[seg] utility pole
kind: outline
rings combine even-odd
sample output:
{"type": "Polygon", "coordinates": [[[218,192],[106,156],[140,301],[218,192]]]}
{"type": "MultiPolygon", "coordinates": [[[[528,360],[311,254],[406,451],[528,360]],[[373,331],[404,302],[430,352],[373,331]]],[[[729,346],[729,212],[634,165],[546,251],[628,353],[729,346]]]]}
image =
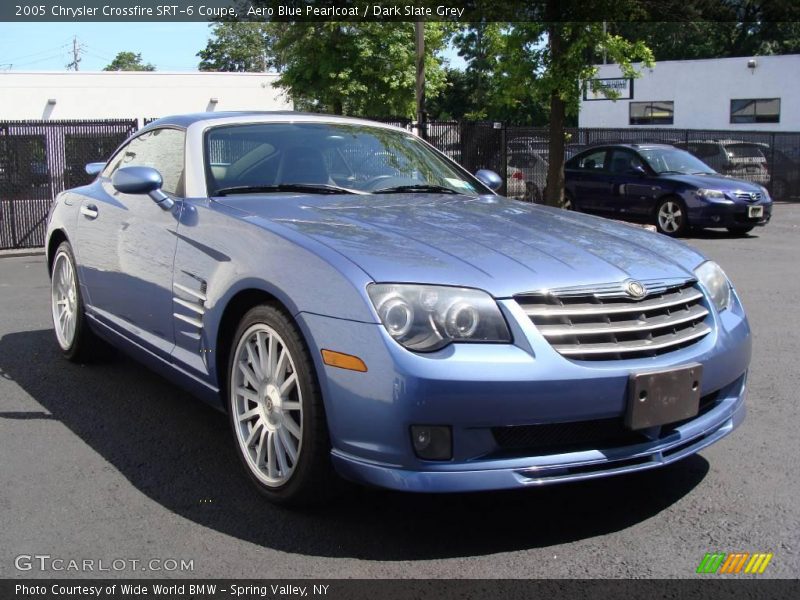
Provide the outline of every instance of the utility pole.
{"type": "Polygon", "coordinates": [[[425,119],[425,78],[424,61],[425,57],[424,36],[424,22],[420,21],[415,21],[416,47],[416,108],[417,126],[420,137],[426,138],[427,131],[424,123],[425,119]]]}
{"type": "Polygon", "coordinates": [[[606,38],[607,34],[607,22],[603,20],[602,24],[603,38],[604,39],[602,57],[604,66],[607,63],[607,51],[605,43],[606,38]]]}
{"type": "Polygon", "coordinates": [[[80,54],[83,50],[82,46],[78,43],[77,36],[73,36],[73,46],[72,48],[73,60],[65,67],[69,70],[79,71],[79,64],[81,60],[80,54]]]}

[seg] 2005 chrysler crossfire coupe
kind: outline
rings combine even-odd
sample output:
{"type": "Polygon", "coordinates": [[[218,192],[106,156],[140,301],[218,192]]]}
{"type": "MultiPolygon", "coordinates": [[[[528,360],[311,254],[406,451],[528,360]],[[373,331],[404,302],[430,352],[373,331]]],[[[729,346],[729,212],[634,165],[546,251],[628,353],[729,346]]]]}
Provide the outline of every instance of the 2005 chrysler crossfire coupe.
{"type": "Polygon", "coordinates": [[[408,131],[364,120],[295,113],[216,113],[163,118],[141,129],[104,164],[88,165],[94,183],[59,194],[50,212],[46,245],[56,338],[67,359],[83,360],[104,341],[121,348],[228,413],[239,456],[255,485],[274,502],[308,502],[336,486],[335,473],[353,481],[400,490],[438,492],[519,488],[626,473],[664,465],[692,454],[730,433],[745,418],[744,393],[751,346],[749,327],[738,296],[720,267],[682,243],[644,229],[596,217],[509,200],[496,194],[500,178],[488,170],[472,175],[408,131]]]}

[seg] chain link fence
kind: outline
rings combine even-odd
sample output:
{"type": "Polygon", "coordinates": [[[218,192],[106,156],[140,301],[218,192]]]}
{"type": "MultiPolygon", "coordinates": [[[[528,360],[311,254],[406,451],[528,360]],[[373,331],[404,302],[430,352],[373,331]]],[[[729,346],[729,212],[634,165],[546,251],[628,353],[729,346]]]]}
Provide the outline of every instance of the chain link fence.
{"type": "Polygon", "coordinates": [[[137,129],[135,120],[98,121],[0,121],[0,249],[41,247],[44,243],[46,215],[53,200],[62,190],[90,183],[92,179],[83,169],[88,162],[105,161],[120,144],[137,129]]]}
{"type": "MultiPolygon", "coordinates": [[[[70,121],[0,121],[0,249],[43,246],[47,211],[55,197],[62,190],[89,183],[91,179],[84,171],[85,163],[107,160],[118,145],[137,130],[137,120],[70,121]]],[[[765,185],[776,200],[800,200],[800,132],[717,131],[647,128],[607,129],[572,128],[566,130],[565,158],[569,157],[592,145],[603,143],[666,143],[688,150],[719,172],[765,185]]],[[[536,202],[540,200],[546,183],[549,160],[549,133],[547,128],[513,126],[489,121],[434,121],[418,124],[408,119],[377,119],[416,133],[471,172],[488,168],[500,174],[504,182],[500,192],[510,197],[536,202]]]]}

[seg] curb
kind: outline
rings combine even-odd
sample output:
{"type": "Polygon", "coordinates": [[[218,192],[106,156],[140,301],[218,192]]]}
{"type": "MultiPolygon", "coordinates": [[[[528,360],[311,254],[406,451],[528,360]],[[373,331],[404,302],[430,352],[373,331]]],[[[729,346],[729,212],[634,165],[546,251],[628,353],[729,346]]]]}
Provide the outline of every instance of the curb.
{"type": "Polygon", "coordinates": [[[0,259],[6,258],[21,257],[39,256],[44,254],[44,248],[43,247],[39,248],[12,249],[4,250],[0,250],[0,259]]]}

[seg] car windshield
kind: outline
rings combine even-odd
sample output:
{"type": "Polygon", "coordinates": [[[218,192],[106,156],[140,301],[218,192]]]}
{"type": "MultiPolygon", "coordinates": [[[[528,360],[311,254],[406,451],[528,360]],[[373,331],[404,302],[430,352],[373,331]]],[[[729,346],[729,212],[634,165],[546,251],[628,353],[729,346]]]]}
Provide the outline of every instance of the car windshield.
{"type": "Polygon", "coordinates": [[[652,169],[658,173],[708,174],[712,174],[716,172],[705,163],[688,152],[675,148],[651,148],[647,149],[640,149],[639,153],[647,162],[652,169]]]}
{"type": "Polygon", "coordinates": [[[218,126],[207,131],[204,149],[208,190],[210,196],[243,193],[295,192],[327,194],[346,193],[455,193],[473,195],[490,193],[479,181],[428,147],[413,134],[375,126],[344,123],[262,123],[256,124],[218,126]]]}

